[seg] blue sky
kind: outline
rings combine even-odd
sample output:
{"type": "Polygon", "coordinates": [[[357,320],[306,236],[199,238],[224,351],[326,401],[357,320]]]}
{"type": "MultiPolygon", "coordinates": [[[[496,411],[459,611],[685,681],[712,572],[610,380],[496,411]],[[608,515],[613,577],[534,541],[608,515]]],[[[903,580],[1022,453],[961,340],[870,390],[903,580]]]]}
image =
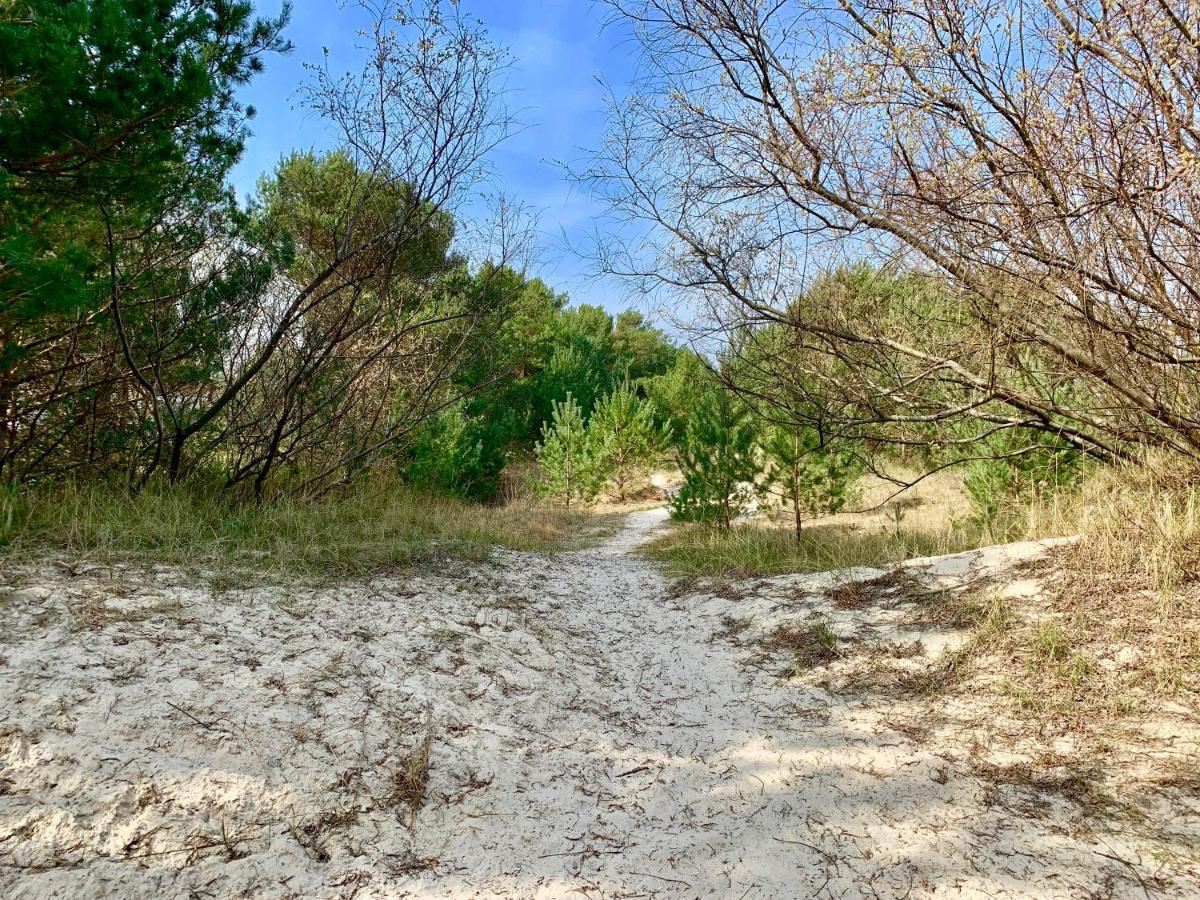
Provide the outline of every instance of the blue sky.
{"type": "MultiPolygon", "coordinates": [[[[604,90],[598,80],[602,78],[619,91],[628,83],[634,60],[625,32],[603,27],[607,11],[592,0],[462,0],[461,7],[484,22],[494,42],[509,49],[513,62],[507,76],[508,104],[520,126],[492,157],[499,189],[540,214],[539,253],[532,271],[557,289],[568,291],[573,301],[596,303],[615,311],[627,305],[620,284],[589,279],[590,265],[565,248],[565,244],[585,245],[598,207],[565,177],[558,163],[574,163],[599,142],[604,131],[604,90]]],[[[305,76],[303,63],[318,61],[327,46],[334,69],[356,68],[355,31],[363,19],[353,9],[342,9],[338,0],[296,0],[288,34],[296,49],[289,57],[268,59],[267,70],[242,92],[242,99],[257,109],[247,153],[233,175],[240,196],[250,193],[259,174],[270,169],[282,154],[292,149],[322,148],[328,144],[321,123],[296,105],[295,88],[305,76]]],[[[258,0],[264,14],[278,11],[272,0],[258,0]]]]}

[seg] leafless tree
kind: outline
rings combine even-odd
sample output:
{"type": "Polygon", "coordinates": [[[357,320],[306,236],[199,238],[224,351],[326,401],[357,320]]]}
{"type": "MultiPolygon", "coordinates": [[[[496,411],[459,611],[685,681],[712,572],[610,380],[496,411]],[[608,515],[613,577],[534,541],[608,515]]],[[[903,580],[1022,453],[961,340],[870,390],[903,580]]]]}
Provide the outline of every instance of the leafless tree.
{"type": "Polygon", "coordinates": [[[615,15],[631,26],[642,51],[642,74],[634,93],[613,103],[611,134],[584,177],[620,217],[650,225],[643,242],[601,248],[601,262],[610,270],[701,298],[715,318],[739,328],[775,324],[794,330],[804,351],[837,359],[846,421],[905,424],[972,421],[979,434],[1002,428],[1037,429],[1102,458],[1121,455],[1137,442],[1153,442],[1200,456],[1200,299],[1196,287],[1200,250],[1196,182],[1200,7],[1158,0],[1116,4],[1070,0],[835,0],[833,4],[785,0],[609,0],[615,15]],[[933,303],[925,292],[811,293],[813,276],[841,259],[866,256],[898,262],[946,284],[933,303]]]}

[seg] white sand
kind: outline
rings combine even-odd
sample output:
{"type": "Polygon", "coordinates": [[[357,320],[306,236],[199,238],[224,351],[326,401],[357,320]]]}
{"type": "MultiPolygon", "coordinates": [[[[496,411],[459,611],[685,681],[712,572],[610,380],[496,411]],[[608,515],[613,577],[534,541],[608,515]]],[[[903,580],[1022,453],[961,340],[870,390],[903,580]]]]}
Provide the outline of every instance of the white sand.
{"type": "MultiPolygon", "coordinates": [[[[255,588],[214,595],[175,572],[25,570],[0,599],[0,893],[4,897],[667,897],[1197,896],[1198,805],[1148,806],[1159,828],[1106,831],[1090,826],[1066,800],[1038,797],[1038,815],[1017,815],[966,764],[969,736],[924,740],[890,724],[924,714],[917,701],[849,701],[809,680],[784,681],[751,664],[752,651],[716,635],[729,615],[753,620],[746,637],[820,609],[844,635],[898,636],[897,609],[835,610],[820,592],[833,575],[759,580],[748,597],[671,596],[656,569],[630,551],[666,514],[655,510],[632,515],[625,530],[600,548],[556,557],[498,552],[496,561],[310,588],[255,588]],[[416,815],[394,795],[395,774],[427,739],[432,749],[428,795],[416,815]]],[[[932,582],[995,575],[1041,548],[1020,546],[941,559],[925,575],[932,582]]],[[[955,634],[918,634],[932,655],[955,643],[955,634]]],[[[1013,577],[1010,593],[1037,589],[1013,577]]]]}

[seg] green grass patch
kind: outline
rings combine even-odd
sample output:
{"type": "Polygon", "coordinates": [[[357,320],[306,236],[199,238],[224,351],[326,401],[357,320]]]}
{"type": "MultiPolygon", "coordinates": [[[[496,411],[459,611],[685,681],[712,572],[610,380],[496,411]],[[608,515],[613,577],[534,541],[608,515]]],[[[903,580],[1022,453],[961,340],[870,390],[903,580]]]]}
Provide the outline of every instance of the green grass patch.
{"type": "Polygon", "coordinates": [[[982,530],[969,525],[956,526],[939,532],[900,529],[884,531],[853,530],[838,525],[816,526],[803,533],[798,542],[791,530],[747,523],[724,530],[702,525],[678,525],[646,546],[645,553],[663,563],[670,574],[677,576],[743,577],[826,571],[859,566],[878,567],[912,558],[950,553],[975,548],[986,542],[982,530]]]}
{"type": "Polygon", "coordinates": [[[524,504],[493,508],[418,492],[396,481],[370,478],[319,500],[277,500],[255,504],[200,487],[152,485],[136,496],[106,485],[68,485],[11,492],[0,497],[0,556],[17,559],[56,553],[73,559],[179,565],[191,569],[242,570],[295,575],[353,575],[444,557],[486,558],[493,546],[539,551],[568,548],[607,523],[588,514],[524,504]]]}

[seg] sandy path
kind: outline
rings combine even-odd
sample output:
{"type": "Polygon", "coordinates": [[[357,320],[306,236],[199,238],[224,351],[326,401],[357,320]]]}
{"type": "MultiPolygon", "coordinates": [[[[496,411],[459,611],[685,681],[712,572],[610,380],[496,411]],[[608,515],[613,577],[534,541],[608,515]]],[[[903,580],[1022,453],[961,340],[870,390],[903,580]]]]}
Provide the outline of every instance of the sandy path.
{"type": "MultiPolygon", "coordinates": [[[[1087,896],[1140,889],[1140,876],[1123,859],[1157,868],[1148,846],[1119,846],[1082,831],[1064,804],[1029,819],[990,799],[988,786],[956,768],[966,748],[928,746],[901,725],[924,711],[901,703],[848,704],[822,688],[783,682],[746,663],[746,654],[720,635],[731,612],[767,621],[814,609],[838,621],[820,589],[831,582],[828,576],[781,578],[756,598],[671,597],[667,584],[649,563],[629,551],[666,517],[663,509],[631,515],[624,532],[600,549],[560,558],[547,592],[555,599],[544,625],[559,637],[553,688],[514,718],[516,729],[489,761],[497,780],[474,803],[424,815],[417,842],[442,858],[442,876],[415,893],[421,896],[531,896],[792,898],[826,896],[1087,896]]],[[[940,561],[927,577],[961,582],[1041,553],[1037,545],[1021,545],[987,557],[967,553],[940,561]]],[[[841,615],[839,631],[887,639],[897,634],[886,613],[841,615]]],[[[923,634],[931,653],[945,649],[947,634],[923,634]]],[[[1193,867],[1177,885],[1185,896],[1198,887],[1193,867]]]]}
{"type": "MultiPolygon", "coordinates": [[[[1196,859],[1175,852],[1200,832],[1200,809],[1165,826],[1183,831],[1098,832],[1066,801],[1038,795],[1036,813],[1014,813],[1024,799],[978,779],[968,764],[970,736],[931,743],[921,723],[931,711],[916,701],[848,699],[811,679],[786,681],[754,664],[748,645],[724,637],[731,614],[753,620],[757,629],[820,611],[841,634],[885,640],[899,635],[896,609],[837,611],[828,606],[828,575],[760,580],[751,596],[676,595],[652,565],[631,552],[666,516],[655,509],[630,515],[625,529],[598,548],[550,557],[504,552],[489,566],[464,566],[304,591],[262,587],[216,597],[160,573],[148,581],[126,574],[118,592],[110,574],[23,583],[0,608],[8,640],[0,684],[0,893],[8,896],[637,897],[1193,896],[1199,887],[1196,859]],[[430,779],[423,806],[413,815],[393,791],[406,753],[430,746],[430,779]]],[[[1001,573],[1041,548],[1023,546],[942,559],[927,570],[930,581],[1001,573]]],[[[953,643],[953,635],[916,634],[930,655],[953,643]]],[[[1030,587],[1012,578],[1014,596],[1030,587]]]]}
{"type": "Polygon", "coordinates": [[[712,639],[712,627],[666,597],[668,584],[648,563],[628,553],[647,531],[665,519],[662,509],[632,515],[623,533],[600,549],[559,558],[555,580],[544,589],[555,600],[543,626],[560,636],[556,657],[557,701],[530,704],[514,718],[515,733],[495,760],[497,779],[472,809],[449,808],[424,820],[418,842],[441,856],[447,870],[461,867],[463,872],[430,885],[431,896],[457,889],[525,896],[540,891],[552,896],[591,886],[602,896],[690,893],[737,897],[757,885],[775,885],[779,896],[821,885],[809,856],[792,852],[776,840],[786,808],[755,822],[771,806],[757,771],[777,761],[763,702],[736,673],[729,647],[712,639]]]}

